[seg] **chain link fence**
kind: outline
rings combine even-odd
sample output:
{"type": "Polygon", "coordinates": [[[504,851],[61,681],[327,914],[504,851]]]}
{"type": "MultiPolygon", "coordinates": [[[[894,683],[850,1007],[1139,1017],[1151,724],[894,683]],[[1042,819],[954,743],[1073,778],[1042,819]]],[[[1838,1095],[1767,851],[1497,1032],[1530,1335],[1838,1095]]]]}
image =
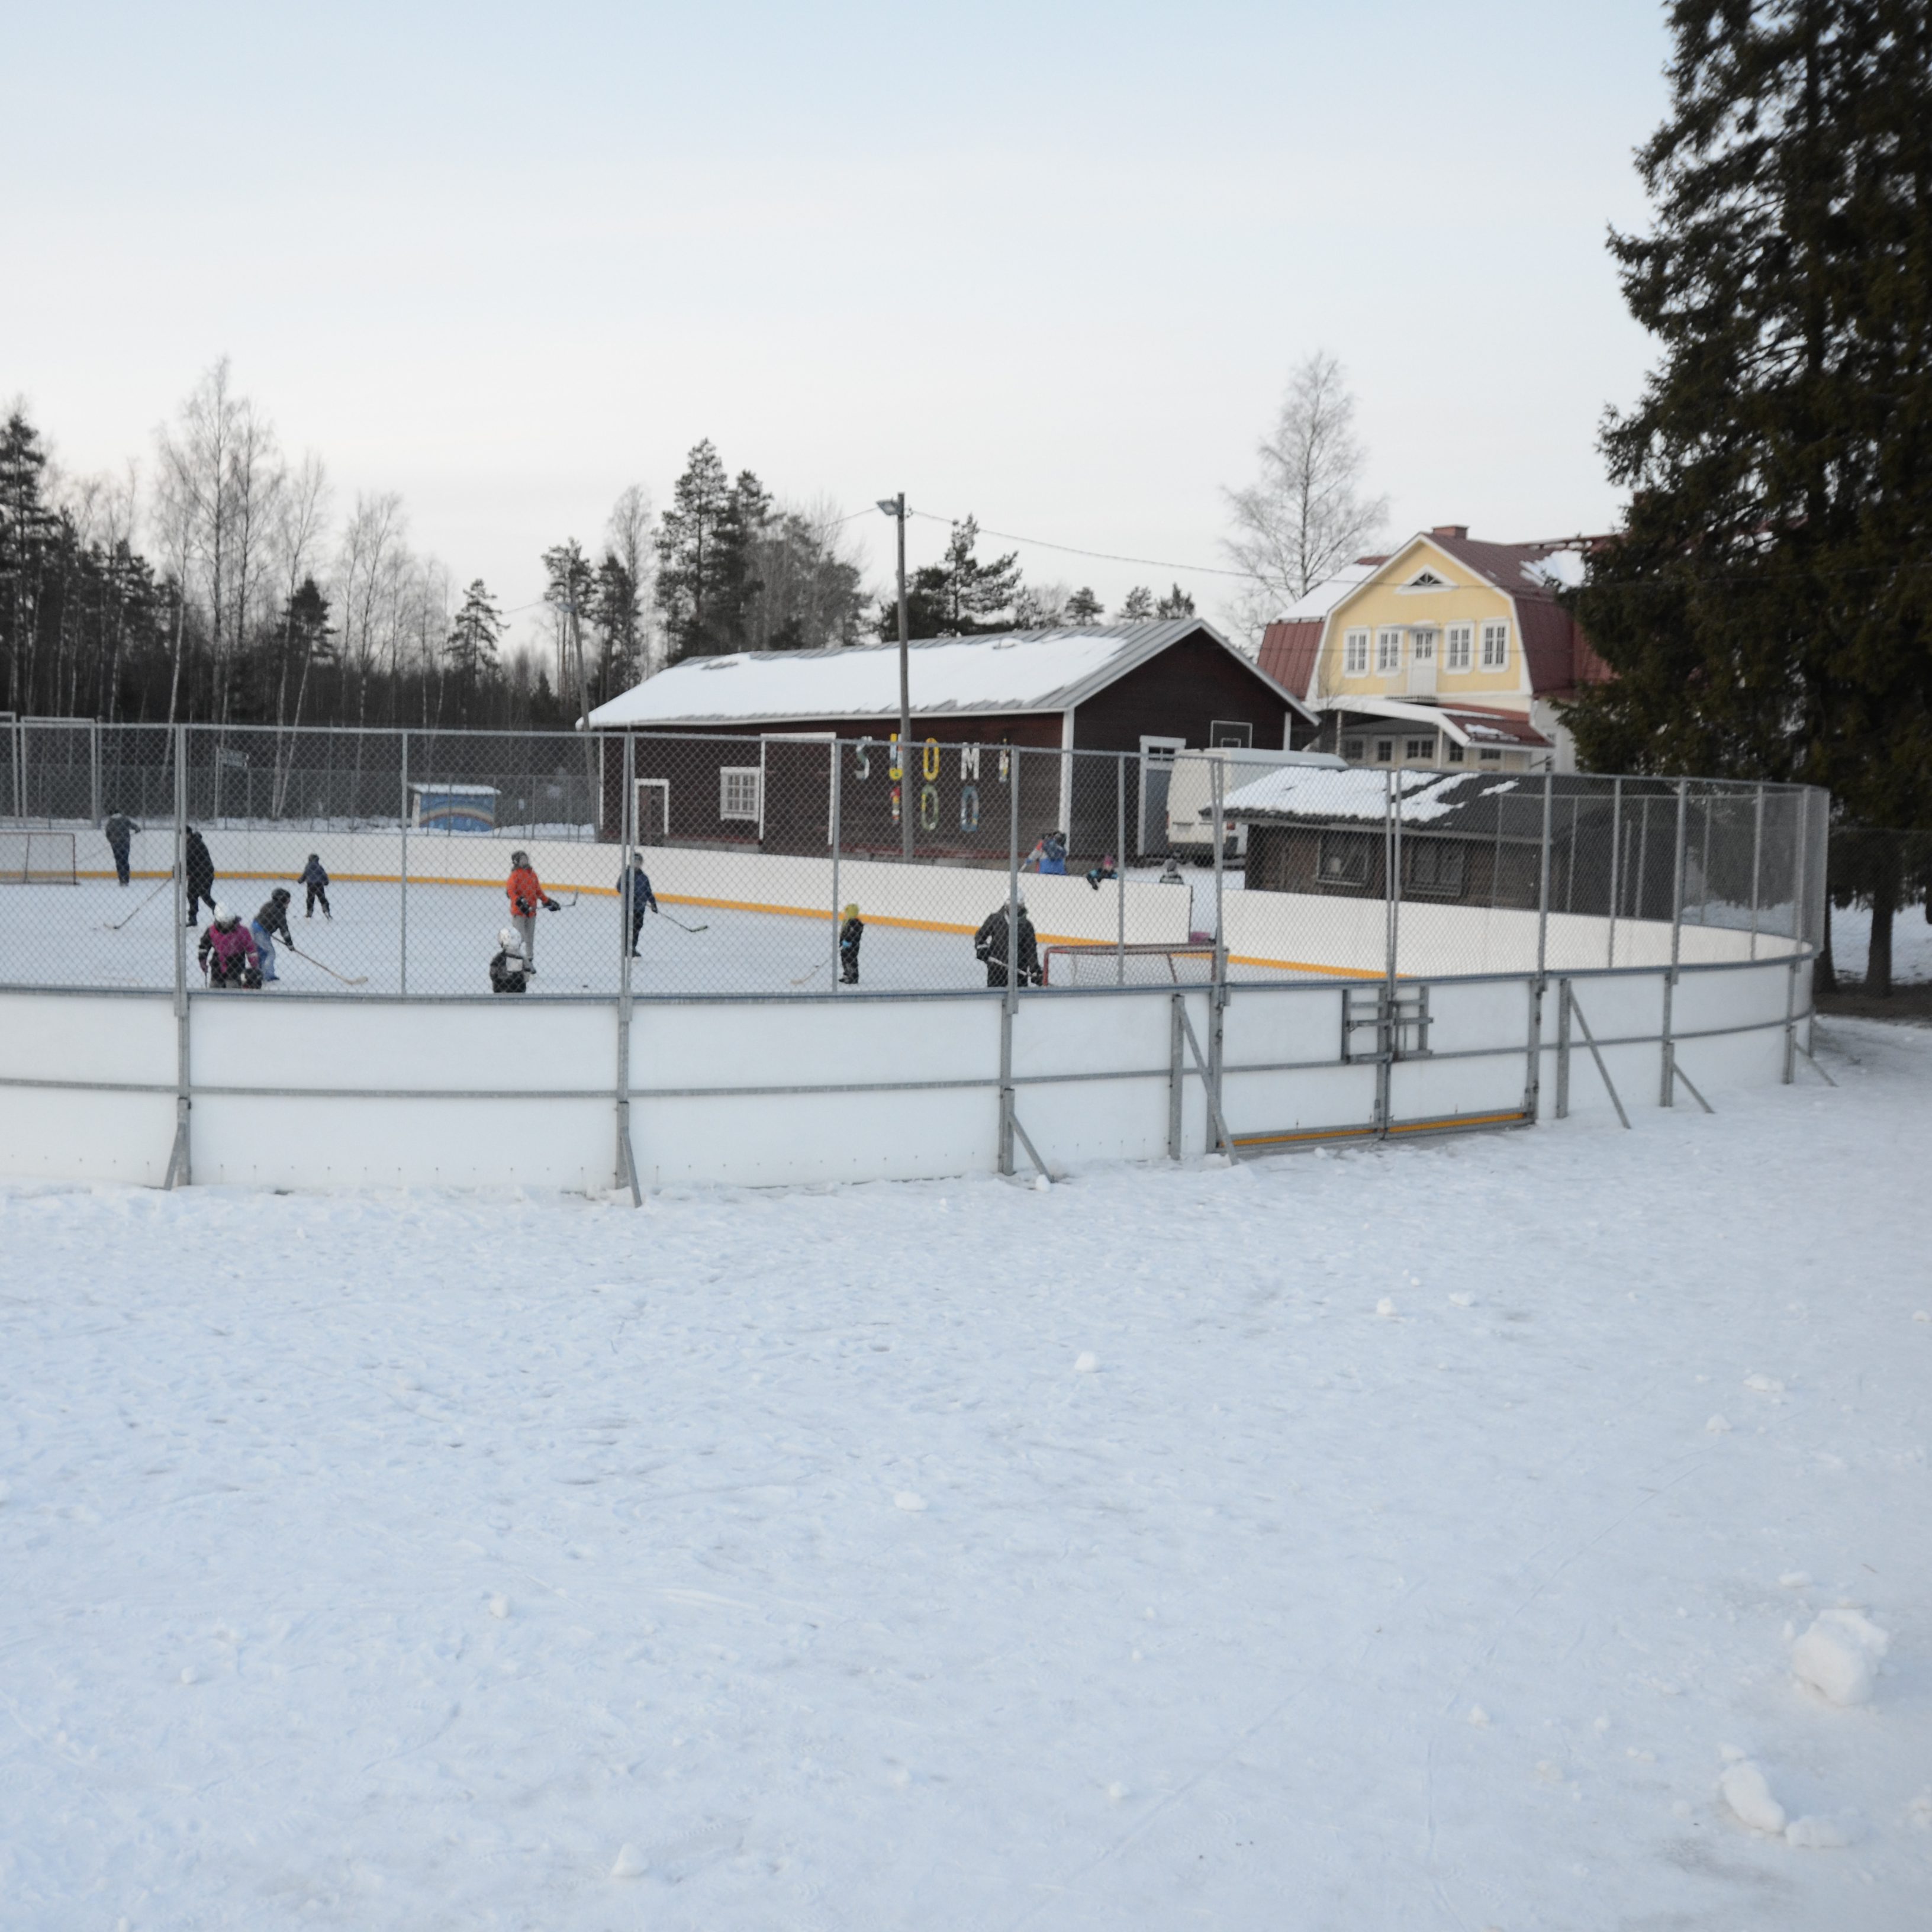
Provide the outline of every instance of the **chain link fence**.
{"type": "MultiPolygon", "coordinates": [[[[1566,972],[1750,960],[1822,942],[1826,887],[1823,795],[1781,785],[1480,771],[1372,770],[1278,752],[1159,750],[1120,754],[1013,743],[924,742],[902,769],[890,736],[538,734],[134,726],[30,719],[9,723],[0,750],[0,872],[16,915],[0,924],[0,983],[398,997],[787,998],[995,988],[1014,997],[1072,989],[1566,972]]],[[[1924,849],[1901,872],[1924,898],[1924,849]]]]}

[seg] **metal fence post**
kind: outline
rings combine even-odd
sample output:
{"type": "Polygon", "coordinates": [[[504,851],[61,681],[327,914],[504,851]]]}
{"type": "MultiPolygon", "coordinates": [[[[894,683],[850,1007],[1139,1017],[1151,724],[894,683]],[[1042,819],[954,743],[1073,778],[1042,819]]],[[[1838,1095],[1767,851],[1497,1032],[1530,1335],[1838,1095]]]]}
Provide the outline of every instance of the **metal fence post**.
{"type": "Polygon", "coordinates": [[[408,938],[407,934],[408,880],[408,838],[410,818],[408,732],[406,728],[400,734],[400,898],[399,932],[399,991],[403,996],[407,996],[408,938]]]}
{"type": "Polygon", "coordinates": [[[1232,1156],[1233,1148],[1224,1143],[1219,1122],[1223,1121],[1224,1015],[1228,1000],[1227,949],[1225,923],[1225,862],[1226,859],[1225,759],[1214,758],[1211,768],[1215,861],[1215,938],[1210,998],[1208,1081],[1210,1137],[1217,1151],[1232,1156]]]}
{"type": "Polygon", "coordinates": [[[1125,785],[1126,754],[1117,754],[1117,835],[1114,859],[1117,889],[1117,985],[1124,984],[1126,935],[1126,890],[1125,785]]]}
{"type": "Polygon", "coordinates": [[[1546,974],[1551,867],[1553,775],[1546,771],[1543,799],[1539,867],[1538,910],[1536,971],[1540,980],[1546,974]]]}
{"type": "Polygon", "coordinates": [[[1569,1108],[1571,1037],[1571,980],[1567,976],[1558,977],[1558,993],[1556,1119],[1567,1119],[1569,1108]]]}
{"type": "Polygon", "coordinates": [[[1385,802],[1384,844],[1385,964],[1377,1035],[1377,1072],[1375,1126],[1378,1136],[1387,1136],[1392,1118],[1392,1071],[1396,1039],[1397,964],[1399,949],[1401,850],[1400,796],[1395,771],[1390,769],[1384,776],[1385,802]]]}
{"type": "Polygon", "coordinates": [[[999,1172],[1010,1177],[1014,1172],[1013,1143],[1014,1092],[1012,1081],[1013,1024],[1016,1009],[1020,949],[1018,933],[1019,794],[1022,772],[1021,747],[1014,746],[1009,763],[1010,840],[1008,920],[1006,942],[1005,983],[1000,1009],[999,1172]]]}
{"type": "Polygon", "coordinates": [[[843,976],[840,943],[842,910],[840,904],[841,865],[840,849],[842,826],[842,747],[835,733],[831,745],[830,812],[831,874],[831,916],[832,928],[831,967],[834,993],[843,976]]]}
{"type": "Polygon", "coordinates": [[[620,812],[622,888],[620,893],[620,972],[617,1012],[616,1118],[616,1180],[619,1186],[628,1185],[634,1207],[641,1207],[642,1200],[631,1132],[630,1100],[632,1085],[630,1051],[633,1010],[632,935],[636,920],[634,738],[628,730],[623,734],[622,796],[620,812]]]}
{"type": "Polygon", "coordinates": [[[1674,997],[1681,954],[1682,920],[1687,847],[1688,780],[1676,781],[1677,802],[1672,867],[1672,922],[1670,963],[1663,989],[1660,1106],[1670,1108],[1674,1103],[1675,1074],[1673,1040],[1674,997]]]}
{"type": "Polygon", "coordinates": [[[1616,919],[1620,896],[1621,856],[1619,845],[1622,778],[1612,779],[1612,814],[1606,967],[1614,969],[1616,919]]]}
{"type": "Polygon", "coordinates": [[[1168,1152],[1169,1159],[1178,1161],[1183,1156],[1184,1124],[1184,992],[1177,989],[1171,994],[1169,1021],[1169,1066],[1168,1152]]]}
{"type": "Polygon", "coordinates": [[[176,1130],[163,1184],[165,1190],[191,1184],[191,1068],[186,937],[190,921],[184,909],[186,896],[185,844],[188,810],[187,747],[189,727],[179,724],[172,734],[175,757],[173,932],[174,935],[175,1004],[177,1038],[176,1130]]]}
{"type": "Polygon", "coordinates": [[[1760,872],[1765,810],[1765,786],[1760,782],[1756,788],[1751,891],[1750,958],[1756,958],[1760,919],[1760,872]]]}

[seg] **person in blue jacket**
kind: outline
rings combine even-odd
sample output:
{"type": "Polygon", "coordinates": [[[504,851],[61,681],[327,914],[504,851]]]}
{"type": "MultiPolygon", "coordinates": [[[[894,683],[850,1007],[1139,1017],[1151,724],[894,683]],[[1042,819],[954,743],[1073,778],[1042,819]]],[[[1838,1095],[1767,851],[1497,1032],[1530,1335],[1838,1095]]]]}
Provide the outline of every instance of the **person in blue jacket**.
{"type": "Polygon", "coordinates": [[[305,888],[306,897],[304,918],[312,918],[316,903],[320,902],[326,920],[332,920],[332,914],[327,895],[329,878],[317,854],[311,853],[297,882],[305,888]]]}
{"type": "Polygon", "coordinates": [[[630,956],[638,957],[638,944],[646,911],[655,914],[660,911],[640,856],[634,854],[628,869],[620,874],[619,889],[622,910],[627,916],[630,956]]]}

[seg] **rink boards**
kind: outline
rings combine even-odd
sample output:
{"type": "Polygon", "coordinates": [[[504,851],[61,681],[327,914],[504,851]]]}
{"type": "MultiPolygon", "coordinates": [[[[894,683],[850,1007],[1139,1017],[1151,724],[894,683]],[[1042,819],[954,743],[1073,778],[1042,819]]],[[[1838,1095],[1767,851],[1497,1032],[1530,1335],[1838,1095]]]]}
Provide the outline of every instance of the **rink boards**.
{"type": "MultiPolygon", "coordinates": [[[[1001,1157],[1003,1085],[1010,1083],[1018,1167],[1029,1168],[1027,1143],[1054,1174],[1100,1162],[1200,1156],[1220,1141],[1209,1096],[1218,1086],[1226,1136],[1244,1156],[1341,1140],[1521,1125],[1561,1112],[1611,1116],[1611,1085],[1640,1127],[1644,1110],[1785,1079],[1808,1038],[1809,959],[1668,968],[1400,980],[1388,1028],[1373,1017],[1386,988],[1349,981],[1232,986],[1216,1037],[1209,989],[1101,988],[1027,993],[1009,1016],[1000,995],[982,991],[785,998],[646,998],[634,1001],[629,1023],[630,1134],[641,1185],[778,1184],[936,1177],[996,1169],[1001,1157]]],[[[596,994],[538,1000],[191,993],[182,1013],[166,992],[0,990],[0,1174],[16,1178],[162,1184],[178,1147],[194,1184],[304,1188],[358,1186],[524,1186],[601,1192],[619,1182],[620,1003],[596,994]]]]}

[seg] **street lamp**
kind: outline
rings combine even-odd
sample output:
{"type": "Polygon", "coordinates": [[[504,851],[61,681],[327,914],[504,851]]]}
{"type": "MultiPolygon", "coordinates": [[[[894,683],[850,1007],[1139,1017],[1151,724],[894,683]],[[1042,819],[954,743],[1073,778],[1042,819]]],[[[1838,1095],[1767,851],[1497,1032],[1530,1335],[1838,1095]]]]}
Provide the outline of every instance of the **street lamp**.
{"type": "Polygon", "coordinates": [[[903,491],[892,499],[878,500],[877,508],[896,520],[897,542],[897,603],[900,686],[899,778],[903,862],[911,862],[914,855],[912,774],[910,728],[908,619],[905,567],[905,525],[908,512],[903,491]]]}

